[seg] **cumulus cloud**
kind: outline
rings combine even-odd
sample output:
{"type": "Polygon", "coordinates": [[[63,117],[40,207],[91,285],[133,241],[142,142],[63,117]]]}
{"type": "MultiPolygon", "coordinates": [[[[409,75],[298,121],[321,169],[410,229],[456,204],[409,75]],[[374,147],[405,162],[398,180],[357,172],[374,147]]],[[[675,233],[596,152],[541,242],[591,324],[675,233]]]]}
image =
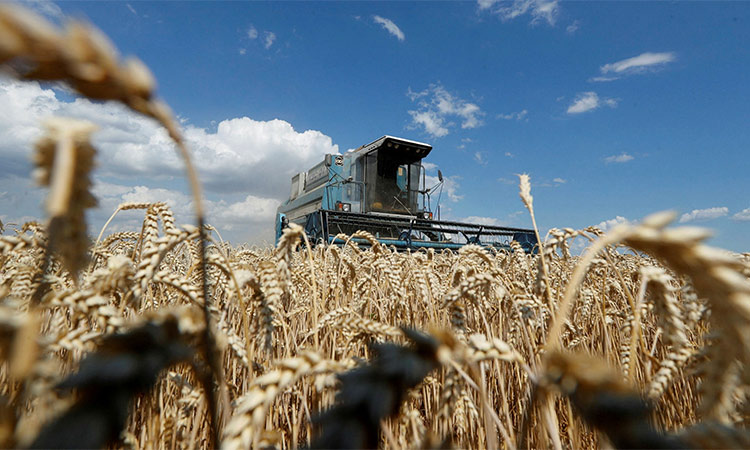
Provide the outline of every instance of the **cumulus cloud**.
{"type": "MultiPolygon", "coordinates": [[[[36,12],[55,22],[60,22],[64,19],[64,15],[60,7],[55,2],[48,0],[27,0],[19,2],[24,6],[36,12]]],[[[128,5],[129,8],[133,8],[128,5]]]]}
{"type": "Polygon", "coordinates": [[[586,92],[577,95],[577,97],[567,110],[568,114],[575,114],[584,112],[592,110],[598,108],[600,104],[598,95],[594,92],[586,92]]]}
{"type": "Polygon", "coordinates": [[[485,115],[478,105],[466,101],[448,92],[440,83],[430,85],[426,90],[419,92],[408,90],[407,95],[412,101],[417,103],[419,109],[407,111],[412,118],[412,126],[417,127],[423,127],[424,131],[434,137],[441,137],[449,134],[449,129],[454,125],[450,118],[460,119],[462,129],[470,129],[478,127],[483,124],[481,117],[485,115]]]}
{"type": "Polygon", "coordinates": [[[624,217],[620,216],[616,216],[615,218],[603,221],[595,225],[600,229],[605,232],[610,230],[616,226],[621,224],[625,224],[629,225],[634,223],[624,217]]]}
{"type": "MultiPolygon", "coordinates": [[[[165,132],[148,119],[136,115],[113,103],[96,104],[84,99],[62,100],[53,89],[42,88],[38,83],[23,83],[0,79],[0,153],[4,160],[0,167],[0,191],[8,193],[0,201],[0,210],[7,211],[17,206],[28,209],[18,214],[41,216],[41,195],[28,199],[26,190],[32,186],[28,176],[32,168],[29,160],[30,150],[41,133],[41,122],[50,116],[65,116],[90,120],[100,127],[93,135],[93,142],[98,151],[95,176],[104,182],[99,193],[105,199],[115,200],[99,202],[108,216],[120,201],[131,201],[148,195],[163,201],[169,193],[157,189],[179,190],[171,187],[184,178],[184,165],[165,132]]],[[[268,212],[288,196],[291,176],[316,164],[328,153],[338,153],[338,146],[333,144],[331,138],[316,130],[296,131],[290,123],[282,120],[258,121],[245,117],[222,120],[216,126],[215,131],[188,125],[183,130],[210,201],[228,208],[235,204],[256,203],[254,217],[269,218],[268,212]]],[[[237,216],[236,211],[213,214],[219,229],[230,225],[229,219],[237,216]]],[[[175,204],[190,204],[189,198],[171,196],[175,204]]]]}
{"type": "Polygon", "coordinates": [[[301,170],[305,170],[321,160],[326,153],[338,153],[338,146],[333,144],[331,138],[316,130],[297,132],[290,123],[277,119],[266,121],[256,121],[247,117],[223,120],[219,123],[216,132],[210,132],[202,128],[190,127],[186,128],[186,136],[192,144],[197,157],[199,170],[206,180],[206,185],[219,192],[235,191],[245,189],[265,196],[280,192],[287,192],[290,177],[301,170]]]}
{"type": "Polygon", "coordinates": [[[750,208],[746,208],[746,209],[736,213],[732,216],[732,219],[738,221],[750,221],[750,208]]]}
{"type": "Polygon", "coordinates": [[[507,120],[516,120],[520,121],[525,119],[527,122],[528,120],[526,117],[528,113],[528,112],[525,108],[523,111],[506,114],[499,114],[496,118],[507,120]]]}
{"type": "MultiPolygon", "coordinates": [[[[53,90],[41,88],[37,83],[11,82],[0,83],[0,101],[5,107],[0,113],[0,150],[8,164],[0,165],[0,174],[16,166],[30,167],[28,160],[28,148],[41,133],[40,123],[46,118],[56,115],[85,119],[97,124],[100,128],[92,137],[99,151],[99,171],[106,176],[116,177],[145,176],[164,179],[183,176],[183,164],[165,132],[149,119],[134,114],[115,103],[96,104],[84,99],[67,102],[58,99],[53,90]]],[[[256,121],[247,117],[221,120],[214,131],[188,125],[184,131],[202,178],[208,188],[217,192],[248,190],[267,195],[286,187],[286,180],[274,181],[281,176],[288,177],[315,164],[327,153],[338,153],[338,146],[333,144],[331,138],[316,130],[296,131],[290,123],[282,120],[256,121]]]]}
{"type": "Polygon", "coordinates": [[[728,207],[711,207],[713,208],[701,209],[695,209],[688,213],[683,214],[679,219],[679,223],[685,223],[695,221],[705,221],[714,219],[728,215],[728,207]]]}
{"type": "Polygon", "coordinates": [[[504,221],[497,218],[491,217],[473,216],[469,216],[458,220],[461,222],[481,225],[500,226],[504,226],[508,223],[504,221]]]}
{"type": "Polygon", "coordinates": [[[274,32],[266,31],[264,34],[264,46],[267,50],[268,49],[273,45],[276,39],[276,35],[274,32]]]}
{"type": "Polygon", "coordinates": [[[373,16],[373,21],[378,24],[379,24],[392,35],[396,37],[400,41],[405,41],[405,36],[401,29],[391,20],[377,15],[373,16]]]}
{"type": "MultiPolygon", "coordinates": [[[[261,31],[252,24],[250,24],[245,33],[247,38],[252,41],[257,41],[267,50],[273,46],[277,39],[277,35],[272,31],[265,30],[261,31]]],[[[246,48],[241,48],[240,53],[244,55],[246,52],[246,48]]]]}
{"type": "Polygon", "coordinates": [[[579,28],[580,26],[580,22],[579,20],[575,20],[575,21],[566,27],[566,33],[570,34],[574,34],[579,28]]]}
{"type": "Polygon", "coordinates": [[[501,0],[477,0],[477,3],[480,10],[485,10],[490,8],[500,1],[501,0]]]}
{"type": "Polygon", "coordinates": [[[247,31],[247,34],[248,38],[252,40],[257,39],[259,34],[258,31],[255,26],[251,25],[250,26],[247,31]]]}
{"type": "MultiPolygon", "coordinates": [[[[206,222],[215,226],[224,238],[228,237],[237,244],[244,242],[257,243],[272,242],[274,237],[273,221],[279,201],[274,198],[264,198],[246,194],[233,199],[205,200],[206,222]]],[[[93,190],[101,206],[94,216],[95,221],[102,222],[106,216],[116,209],[119,204],[126,202],[165,202],[173,212],[177,224],[192,223],[194,214],[192,197],[185,192],[173,189],[150,187],[142,185],[131,186],[111,183],[96,179],[93,190]]],[[[121,212],[109,228],[109,232],[139,229],[144,215],[143,210],[133,212],[121,212]]]]}
{"type": "MultiPolygon", "coordinates": [[[[459,190],[460,186],[459,181],[461,177],[457,175],[451,176],[444,176],[443,179],[442,196],[438,188],[438,197],[433,196],[432,200],[435,201],[440,198],[444,201],[446,197],[452,202],[458,202],[462,200],[464,196],[459,194],[459,190]]],[[[425,176],[427,186],[433,186],[439,182],[438,176],[425,176]]]]}
{"type": "Polygon", "coordinates": [[[449,130],[444,126],[445,120],[434,111],[425,110],[427,111],[409,111],[409,113],[412,117],[412,123],[416,126],[422,126],[426,132],[433,137],[442,137],[448,134],[449,130]]]}
{"type": "Polygon", "coordinates": [[[611,98],[600,98],[596,92],[590,91],[578,94],[571,105],[567,109],[567,114],[578,114],[594,110],[599,108],[602,106],[606,106],[613,108],[617,106],[619,100],[611,98]]]}
{"type": "Polygon", "coordinates": [[[635,158],[631,155],[625,152],[622,153],[618,155],[612,155],[604,158],[605,163],[609,164],[612,163],[623,163],[628,162],[634,159],[635,158]]]}
{"type": "Polygon", "coordinates": [[[234,203],[220,202],[212,202],[209,208],[208,217],[215,216],[219,222],[224,223],[230,231],[240,227],[262,224],[264,227],[274,219],[278,205],[278,200],[271,198],[263,198],[252,195],[248,195],[242,200],[234,203]]]}
{"type": "Polygon", "coordinates": [[[531,24],[535,25],[542,22],[554,26],[559,15],[559,2],[556,0],[514,0],[511,2],[496,0],[478,0],[477,4],[480,11],[488,10],[492,13],[497,15],[504,21],[509,21],[528,14],[531,16],[531,24]]]}
{"type": "MultiPolygon", "coordinates": [[[[446,198],[452,202],[457,202],[464,198],[459,193],[460,186],[459,181],[461,177],[457,175],[448,176],[444,174],[443,179],[442,191],[439,187],[436,192],[432,194],[433,212],[435,209],[435,203],[439,196],[443,202],[446,198]]],[[[423,167],[425,168],[425,185],[428,189],[438,185],[440,181],[437,173],[438,165],[427,163],[423,163],[423,167]]]]}

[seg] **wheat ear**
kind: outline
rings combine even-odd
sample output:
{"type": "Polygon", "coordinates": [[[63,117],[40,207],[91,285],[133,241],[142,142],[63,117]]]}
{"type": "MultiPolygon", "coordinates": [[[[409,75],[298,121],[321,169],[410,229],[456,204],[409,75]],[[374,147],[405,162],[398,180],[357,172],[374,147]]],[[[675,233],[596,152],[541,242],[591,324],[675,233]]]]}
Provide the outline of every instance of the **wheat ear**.
{"type": "MultiPolygon", "coordinates": [[[[17,59],[31,64],[32,69],[19,74],[21,78],[51,81],[56,80],[65,81],[81,94],[93,99],[118,101],[137,112],[154,119],[162,125],[176,144],[184,163],[193,196],[197,227],[201,234],[200,245],[200,262],[205,320],[210,324],[209,289],[205,268],[204,210],[201,185],[187,146],[168,106],[154,99],[153,93],[155,86],[154,78],[144,64],[135,58],[118,63],[116,50],[100,31],[79,22],[69,23],[64,34],[38,16],[18,6],[0,5],[0,65],[17,59]]],[[[218,410],[208,378],[213,378],[221,385],[221,372],[220,361],[210,353],[216,345],[209,325],[205,329],[203,353],[211,368],[211,377],[205,377],[206,394],[211,411],[214,446],[218,446],[218,434],[217,429],[218,410]]]]}
{"type": "Polygon", "coordinates": [[[255,441],[264,422],[267,411],[274,400],[279,394],[305,376],[323,374],[345,370],[349,367],[333,361],[324,359],[314,352],[304,352],[296,357],[284,359],[276,363],[277,368],[255,379],[246,394],[237,400],[237,407],[232,418],[224,429],[221,446],[222,450],[235,450],[251,448],[256,448],[255,441]]]}

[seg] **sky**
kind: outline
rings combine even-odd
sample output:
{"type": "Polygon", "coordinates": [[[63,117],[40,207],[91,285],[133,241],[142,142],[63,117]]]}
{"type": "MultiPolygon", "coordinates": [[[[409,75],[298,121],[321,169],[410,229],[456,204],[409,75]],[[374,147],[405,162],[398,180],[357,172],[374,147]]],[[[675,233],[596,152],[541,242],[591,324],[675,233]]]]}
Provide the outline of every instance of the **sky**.
{"type": "MultiPolygon", "coordinates": [[[[740,252],[750,251],[750,82],[750,2],[569,2],[546,0],[455,2],[34,2],[25,4],[59,24],[67,17],[86,20],[105,32],[123,56],[136,56],[150,68],[158,83],[157,95],[169,104],[183,126],[206,191],[208,221],[231,243],[272,243],[276,207],[289,196],[291,176],[320,162],[326,153],[343,153],[388,134],[429,143],[428,176],[440,169],[447,179],[441,202],[442,218],[523,227],[532,225],[518,195],[518,173],[531,175],[536,219],[543,234],[551,227],[581,228],[636,221],[656,211],[676,210],[676,224],[706,227],[715,231],[710,244],[740,252]]],[[[41,217],[45,190],[34,185],[30,157],[45,119],[55,115],[86,119],[99,126],[92,139],[99,152],[94,178],[99,207],[90,213],[89,222],[94,236],[119,203],[131,201],[167,201],[176,213],[178,223],[194,223],[183,164],[165,134],[154,123],[111,103],[91,103],[60,86],[0,78],[0,222],[18,224],[41,217]]],[[[139,230],[143,211],[128,211],[109,228],[113,230],[139,230]]]]}

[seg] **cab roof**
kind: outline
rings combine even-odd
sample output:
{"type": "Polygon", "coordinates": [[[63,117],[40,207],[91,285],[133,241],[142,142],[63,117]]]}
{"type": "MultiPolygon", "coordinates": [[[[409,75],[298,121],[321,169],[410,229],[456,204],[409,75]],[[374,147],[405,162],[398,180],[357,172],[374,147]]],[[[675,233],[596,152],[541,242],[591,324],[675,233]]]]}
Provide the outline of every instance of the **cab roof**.
{"type": "Polygon", "coordinates": [[[414,152],[420,159],[426,157],[432,149],[432,146],[428,144],[416,141],[388,135],[386,135],[368,144],[364,145],[353,151],[358,156],[367,154],[383,147],[399,149],[403,146],[403,150],[406,152],[414,152]]]}

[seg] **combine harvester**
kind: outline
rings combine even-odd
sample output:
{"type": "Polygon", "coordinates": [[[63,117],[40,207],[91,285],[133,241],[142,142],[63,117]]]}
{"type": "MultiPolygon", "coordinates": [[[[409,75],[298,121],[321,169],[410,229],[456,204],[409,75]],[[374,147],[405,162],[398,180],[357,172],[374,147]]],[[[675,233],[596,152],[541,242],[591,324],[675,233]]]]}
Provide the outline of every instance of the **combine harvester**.
{"type": "MultiPolygon", "coordinates": [[[[511,241],[516,241],[529,253],[537,251],[537,241],[533,230],[439,220],[439,197],[436,218],[431,208],[431,194],[442,188],[443,180],[442,173],[438,170],[438,183],[430,188],[426,187],[426,174],[421,162],[433,149],[430,145],[396,137],[385,136],[344,155],[327,154],[323,161],[307,171],[299,173],[292,178],[290,198],[278,207],[276,222],[276,240],[280,238],[283,229],[291,222],[303,227],[313,243],[344,244],[337,234],[351,235],[360,230],[369,232],[382,244],[402,249],[432,248],[437,249],[457,249],[467,244],[475,244],[508,250],[511,241]]],[[[358,244],[367,244],[366,240],[357,239],[358,244]]]]}

